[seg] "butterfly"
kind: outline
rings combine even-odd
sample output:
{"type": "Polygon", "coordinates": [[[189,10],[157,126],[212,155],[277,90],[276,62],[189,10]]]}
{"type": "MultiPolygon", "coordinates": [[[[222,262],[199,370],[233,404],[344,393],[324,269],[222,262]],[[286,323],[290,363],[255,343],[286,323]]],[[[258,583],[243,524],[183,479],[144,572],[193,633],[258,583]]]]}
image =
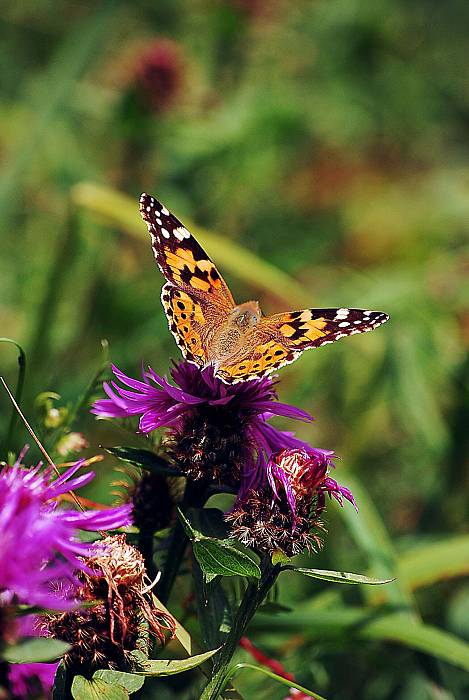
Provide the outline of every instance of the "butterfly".
{"type": "Polygon", "coordinates": [[[344,308],[307,309],[264,316],[257,301],[236,304],[226,283],[214,264],[194,237],[170,211],[152,196],[144,193],[140,199],[140,212],[148,227],[157,264],[166,280],[162,290],[161,298],[170,329],[186,360],[202,368],[212,366],[216,375],[227,384],[260,378],[297,359],[305,350],[322,346],[350,335],[371,331],[388,320],[388,315],[382,312],[344,308]]]}

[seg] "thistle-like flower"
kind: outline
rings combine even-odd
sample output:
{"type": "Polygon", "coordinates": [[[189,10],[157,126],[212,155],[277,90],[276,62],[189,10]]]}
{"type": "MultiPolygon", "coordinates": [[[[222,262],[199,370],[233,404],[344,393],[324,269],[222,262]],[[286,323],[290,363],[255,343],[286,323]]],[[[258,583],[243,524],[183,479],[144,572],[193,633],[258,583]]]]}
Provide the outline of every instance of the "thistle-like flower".
{"type": "Polygon", "coordinates": [[[24,447],[14,466],[5,466],[0,472],[0,592],[3,605],[14,601],[56,609],[65,609],[74,603],[74,585],[77,581],[75,571],[84,568],[83,557],[90,553],[92,545],[78,540],[78,530],[97,531],[117,528],[130,524],[131,505],[125,505],[104,510],[82,512],[60,507],[59,500],[65,494],[90,482],[94,476],[93,471],[74,477],[82,465],[82,459],[56,479],[51,468],[43,469],[41,463],[27,470],[21,464],[28,447],[24,447]],[[60,581],[68,581],[70,596],[57,596],[55,589],[60,581]]]}
{"type": "Polygon", "coordinates": [[[329,476],[334,454],[329,451],[309,448],[305,449],[284,450],[272,456],[267,464],[261,464],[258,473],[258,480],[240,494],[233,509],[225,518],[231,523],[231,535],[246,545],[270,554],[278,550],[289,557],[296,555],[307,549],[316,552],[322,543],[318,532],[324,529],[320,517],[325,507],[327,495],[336,499],[342,507],[344,498],[357,507],[352,493],[329,476]]]}
{"type": "Polygon", "coordinates": [[[241,478],[250,482],[256,472],[257,455],[261,452],[267,455],[285,448],[300,448],[308,446],[290,433],[279,431],[268,422],[273,415],[311,422],[312,418],[306,411],[278,401],[272,379],[268,378],[227,385],[215,376],[212,367],[201,370],[192,364],[182,361],[170,371],[175,384],[156,374],[151,368],[143,372],[143,381],[130,378],[113,365],[113,371],[121,386],[116,381],[103,385],[108,398],[96,401],[91,412],[101,417],[117,417],[140,416],[139,426],[140,432],[147,433],[161,427],[169,428],[167,449],[175,464],[187,477],[196,480],[204,479],[238,487],[241,478]]]}
{"type": "Polygon", "coordinates": [[[140,647],[146,623],[150,632],[161,645],[174,636],[175,626],[173,618],[165,611],[157,609],[153,604],[147,583],[143,557],[137,549],[126,542],[125,535],[117,535],[103,540],[83,562],[87,569],[79,573],[80,580],[79,599],[90,606],[55,616],[47,622],[49,634],[71,644],[73,648],[64,656],[64,661],[72,671],[83,670],[90,672],[98,668],[111,668],[123,670],[132,668],[132,651],[148,651],[140,647]]]}

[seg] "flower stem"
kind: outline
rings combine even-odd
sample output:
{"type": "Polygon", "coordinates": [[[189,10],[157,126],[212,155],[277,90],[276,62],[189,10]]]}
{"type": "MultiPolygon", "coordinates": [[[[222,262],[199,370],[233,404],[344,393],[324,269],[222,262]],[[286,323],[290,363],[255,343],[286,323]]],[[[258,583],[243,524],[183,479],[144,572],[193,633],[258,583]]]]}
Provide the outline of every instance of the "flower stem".
{"type": "MultiPolygon", "coordinates": [[[[0,341],[14,345],[18,351],[18,376],[15,397],[17,403],[20,403],[23,389],[26,367],[26,356],[22,347],[15,341],[9,338],[1,337],[0,341]]],[[[13,406],[10,420],[4,442],[3,450],[5,459],[8,459],[8,452],[10,448],[17,418],[17,413],[15,407],[13,406]]]]}
{"type": "Polygon", "coordinates": [[[145,566],[147,575],[150,580],[154,579],[156,575],[156,568],[153,561],[154,547],[154,536],[153,531],[140,528],[138,539],[138,548],[143,556],[145,561],[145,566]]]}
{"type": "Polygon", "coordinates": [[[232,627],[225,643],[218,655],[214,657],[214,674],[202,693],[199,700],[215,700],[223,690],[228,680],[227,671],[232,658],[238,647],[239,642],[256,611],[264,600],[267,594],[274,584],[280,571],[280,565],[272,565],[270,558],[266,556],[261,563],[262,576],[260,582],[250,582],[233,621],[232,627]]]}
{"type": "MultiPolygon", "coordinates": [[[[189,541],[185,531],[179,519],[175,524],[167,554],[166,564],[159,582],[156,589],[156,594],[159,600],[166,605],[176,578],[189,541]]],[[[182,504],[183,509],[191,507],[201,507],[205,503],[207,494],[206,489],[206,484],[202,485],[195,482],[188,481],[186,487],[182,504]]]]}

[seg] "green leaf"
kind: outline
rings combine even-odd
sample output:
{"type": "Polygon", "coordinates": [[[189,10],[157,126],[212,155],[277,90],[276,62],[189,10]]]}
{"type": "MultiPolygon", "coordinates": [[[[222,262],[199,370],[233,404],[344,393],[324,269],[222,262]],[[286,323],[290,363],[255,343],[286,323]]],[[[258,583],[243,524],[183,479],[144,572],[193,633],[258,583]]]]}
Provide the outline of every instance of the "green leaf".
{"type": "Polygon", "coordinates": [[[469,574],[469,534],[455,537],[451,537],[435,542],[418,545],[400,555],[398,564],[399,578],[403,579],[411,589],[415,589],[455,577],[469,574]]]}
{"type": "Polygon", "coordinates": [[[119,671],[102,669],[95,672],[93,676],[93,680],[96,679],[102,680],[112,685],[117,685],[121,686],[129,692],[129,694],[136,692],[143,686],[145,680],[144,677],[139,676],[132,673],[123,672],[119,671]]]}
{"type": "Polygon", "coordinates": [[[67,691],[67,670],[63,659],[58,666],[55,674],[53,687],[52,692],[52,700],[69,700],[69,694],[67,691]]]}
{"type": "Polygon", "coordinates": [[[291,680],[277,674],[263,667],[248,663],[238,663],[231,669],[229,671],[227,678],[232,679],[243,669],[247,669],[258,672],[265,675],[290,688],[294,688],[296,689],[309,698],[316,700],[325,700],[325,698],[291,680]]]}
{"type": "Polygon", "coordinates": [[[357,584],[380,585],[390,583],[394,581],[394,579],[380,579],[354,573],[326,570],[303,568],[291,566],[284,567],[284,569],[295,571],[309,577],[310,577],[337,583],[352,584],[357,584]]]}
{"type": "Polygon", "coordinates": [[[277,549],[272,553],[271,560],[271,561],[273,565],[280,564],[285,564],[289,562],[291,558],[287,556],[284,552],[278,549],[277,549]]]}
{"type": "Polygon", "coordinates": [[[435,627],[417,622],[406,613],[389,612],[375,609],[346,606],[335,606],[329,609],[310,608],[306,605],[297,607],[294,612],[283,616],[270,617],[258,616],[253,623],[256,630],[264,630],[269,636],[281,630],[287,634],[301,632],[308,640],[315,641],[340,637],[342,641],[361,639],[398,643],[413,649],[426,653],[463,669],[469,672],[469,644],[453,635],[435,627]]]}
{"type": "Polygon", "coordinates": [[[243,552],[232,545],[230,541],[207,537],[194,528],[182,510],[178,507],[178,513],[182,524],[193,545],[193,552],[208,582],[212,581],[217,575],[228,576],[240,575],[259,579],[261,575],[259,567],[253,556],[243,552]]]}
{"type": "Polygon", "coordinates": [[[202,633],[206,648],[210,648],[217,647],[223,644],[231,627],[232,621],[232,614],[228,599],[222,584],[222,579],[218,577],[210,582],[207,575],[203,573],[195,557],[193,557],[192,565],[192,569],[198,616],[202,633]]]}
{"type": "Polygon", "coordinates": [[[132,447],[120,446],[113,447],[104,447],[105,450],[122,461],[147,470],[155,474],[166,476],[179,476],[183,473],[171,466],[164,458],[149,450],[132,447]]]}
{"type": "Polygon", "coordinates": [[[230,529],[224,518],[224,512],[217,508],[189,508],[186,513],[186,517],[190,521],[192,529],[206,537],[221,539],[226,539],[229,535],[230,529]]]}
{"type": "Polygon", "coordinates": [[[71,690],[72,697],[76,700],[129,700],[129,693],[122,686],[112,685],[103,680],[94,678],[89,680],[80,675],[74,677],[71,690]]]}
{"type": "Polygon", "coordinates": [[[54,661],[63,655],[70,649],[70,645],[60,640],[43,637],[32,637],[30,638],[25,638],[15,645],[6,647],[3,653],[3,659],[9,663],[25,663],[48,662],[54,661]]]}
{"type": "Polygon", "coordinates": [[[203,572],[210,575],[234,576],[236,575],[256,578],[260,580],[261,574],[260,568],[257,563],[246,554],[221,540],[205,539],[193,541],[193,548],[194,554],[203,572]]]}
{"type": "Polygon", "coordinates": [[[177,674],[193,669],[200,665],[206,661],[219,651],[219,649],[215,649],[207,652],[180,660],[150,660],[144,663],[144,669],[135,673],[139,675],[148,676],[165,676],[177,674]]]}

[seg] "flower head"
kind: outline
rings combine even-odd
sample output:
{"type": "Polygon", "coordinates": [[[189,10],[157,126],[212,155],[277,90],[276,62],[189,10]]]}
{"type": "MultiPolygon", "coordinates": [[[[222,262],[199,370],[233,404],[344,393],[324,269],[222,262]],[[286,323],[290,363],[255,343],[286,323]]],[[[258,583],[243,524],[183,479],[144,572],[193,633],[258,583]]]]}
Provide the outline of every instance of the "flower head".
{"type": "Polygon", "coordinates": [[[175,626],[173,618],[166,612],[155,607],[150,596],[143,557],[137,549],[126,542],[125,535],[116,535],[103,540],[85,560],[86,569],[79,574],[80,580],[79,599],[84,602],[94,602],[91,606],[57,615],[49,620],[47,624],[49,633],[73,646],[63,659],[72,670],[89,671],[99,668],[131,669],[132,663],[131,652],[139,648],[143,622],[147,622],[150,633],[162,644],[174,636],[175,626]]]}
{"type": "Polygon", "coordinates": [[[115,381],[103,385],[108,398],[96,401],[91,411],[101,417],[140,416],[139,426],[140,432],[147,433],[161,427],[170,428],[170,450],[175,463],[186,475],[194,479],[210,478],[230,484],[238,484],[241,475],[250,481],[255,475],[257,455],[261,450],[266,454],[289,447],[307,447],[290,433],[279,431],[267,422],[275,415],[305,421],[313,420],[308,413],[293,406],[278,402],[273,380],[266,378],[228,385],[216,377],[212,366],[202,370],[187,362],[180,362],[170,371],[174,384],[154,372],[151,368],[143,372],[143,381],[130,378],[113,365],[113,373],[122,386],[115,381]]]}
{"type": "MultiPolygon", "coordinates": [[[[82,512],[59,507],[59,496],[90,482],[95,475],[91,472],[74,476],[82,465],[82,460],[66,471],[59,477],[54,479],[52,469],[42,469],[42,463],[33,468],[27,469],[20,465],[27,448],[24,448],[14,466],[5,466],[0,472],[0,591],[3,603],[8,603],[15,598],[24,603],[59,609],[71,605],[71,599],[58,597],[53,589],[61,580],[76,583],[75,570],[85,567],[80,557],[88,554],[93,546],[79,541],[78,530],[96,531],[117,528],[130,523],[130,504],[104,510],[82,512]]],[[[73,585],[69,591],[73,598],[73,585]]]]}
{"type": "Polygon", "coordinates": [[[319,518],[325,507],[326,495],[335,498],[342,507],[344,498],[356,506],[352,493],[329,476],[332,465],[333,452],[311,448],[302,449],[284,450],[272,456],[268,463],[260,465],[258,482],[253,484],[251,488],[239,495],[233,511],[225,517],[232,525],[232,536],[249,546],[271,554],[279,550],[289,557],[301,553],[304,549],[315,550],[322,544],[316,530],[323,528],[319,518]]]}
{"type": "Polygon", "coordinates": [[[184,68],[184,62],[180,46],[175,42],[168,39],[158,39],[153,41],[141,55],[136,73],[136,82],[138,90],[150,108],[156,113],[164,112],[173,105],[180,94],[183,82],[184,68]]]}

